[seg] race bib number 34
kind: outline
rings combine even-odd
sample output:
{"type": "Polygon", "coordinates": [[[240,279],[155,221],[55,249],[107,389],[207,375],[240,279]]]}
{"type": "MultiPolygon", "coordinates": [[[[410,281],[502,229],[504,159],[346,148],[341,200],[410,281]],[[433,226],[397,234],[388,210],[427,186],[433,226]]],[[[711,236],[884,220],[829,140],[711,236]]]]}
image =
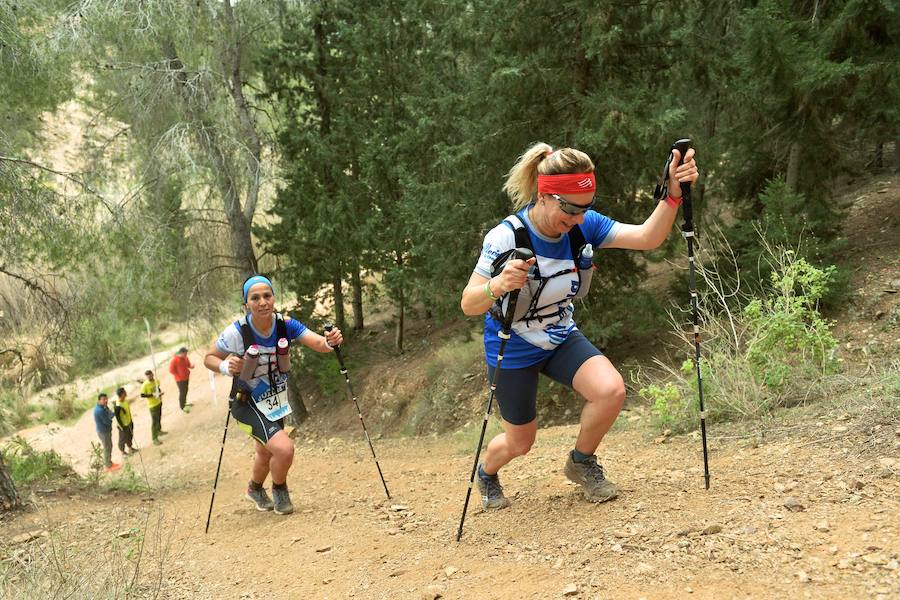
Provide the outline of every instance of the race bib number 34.
{"type": "Polygon", "coordinates": [[[287,383],[286,379],[276,384],[275,388],[270,388],[263,393],[259,398],[255,399],[255,406],[265,415],[267,419],[274,422],[292,413],[291,409],[288,402],[287,383]]]}

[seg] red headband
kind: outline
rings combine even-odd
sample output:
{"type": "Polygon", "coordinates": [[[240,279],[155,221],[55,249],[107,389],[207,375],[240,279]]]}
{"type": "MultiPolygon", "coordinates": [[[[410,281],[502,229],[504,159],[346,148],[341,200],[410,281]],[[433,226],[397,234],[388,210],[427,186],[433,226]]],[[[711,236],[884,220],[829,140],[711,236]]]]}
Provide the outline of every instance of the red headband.
{"type": "Polygon", "coordinates": [[[538,192],[543,193],[568,194],[586,193],[595,191],[596,184],[594,172],[582,173],[551,175],[538,175],[538,192]]]}

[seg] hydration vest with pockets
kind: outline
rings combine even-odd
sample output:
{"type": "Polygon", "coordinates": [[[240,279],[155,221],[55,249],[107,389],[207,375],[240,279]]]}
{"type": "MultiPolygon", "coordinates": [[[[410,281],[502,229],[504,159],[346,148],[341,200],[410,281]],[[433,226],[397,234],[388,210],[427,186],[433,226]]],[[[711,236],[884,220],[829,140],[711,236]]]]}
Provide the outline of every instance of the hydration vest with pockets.
{"type": "MultiPolygon", "coordinates": [[[[559,312],[559,301],[541,306],[539,297],[550,279],[577,272],[579,284],[575,293],[567,299],[571,300],[586,296],[589,290],[593,274],[594,264],[582,269],[579,264],[584,248],[588,245],[579,225],[575,225],[568,233],[568,239],[574,265],[572,268],[563,269],[547,276],[542,276],[536,261],[529,273],[529,280],[520,292],[512,322],[525,321],[526,325],[533,320],[540,322],[544,319],[557,316],[559,312]],[[541,313],[551,307],[552,311],[541,313]]],[[[513,230],[515,239],[515,248],[502,253],[491,263],[491,277],[499,275],[508,260],[510,260],[516,248],[527,248],[535,253],[528,229],[520,217],[514,213],[502,221],[513,230]]],[[[489,312],[492,318],[501,322],[506,308],[506,295],[494,303],[489,312]]]]}
{"type": "MultiPolygon", "coordinates": [[[[245,314],[238,322],[244,348],[244,353],[252,345],[257,343],[245,314]]],[[[236,400],[243,401],[251,401],[250,395],[244,387],[239,384],[239,377],[235,375],[232,379],[232,385],[229,397],[236,400]]],[[[281,314],[275,313],[275,336],[276,344],[279,339],[284,338],[288,340],[289,348],[291,341],[287,335],[287,331],[285,322],[281,314]]],[[[274,388],[275,380],[275,374],[278,372],[277,361],[270,359],[268,364],[269,370],[268,374],[270,386],[274,388]]]]}

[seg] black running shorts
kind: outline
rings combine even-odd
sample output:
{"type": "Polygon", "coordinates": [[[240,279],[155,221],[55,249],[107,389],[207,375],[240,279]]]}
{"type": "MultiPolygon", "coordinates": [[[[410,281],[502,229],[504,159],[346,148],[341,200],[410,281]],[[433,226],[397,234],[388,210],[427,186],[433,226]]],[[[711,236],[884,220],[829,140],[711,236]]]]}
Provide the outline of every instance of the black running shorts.
{"type": "MultiPolygon", "coordinates": [[[[574,377],[578,370],[589,358],[603,355],[581,332],[576,330],[569,334],[565,341],[556,348],[547,358],[529,367],[513,369],[502,368],[496,389],[495,395],[503,420],[513,425],[523,425],[532,422],[536,417],[536,405],[538,381],[538,375],[542,373],[557,382],[571,388],[574,377]]],[[[488,366],[488,379],[493,380],[495,368],[488,366]]]]}
{"type": "Polygon", "coordinates": [[[265,444],[279,431],[283,431],[283,418],[276,421],[270,421],[259,410],[253,402],[245,402],[232,399],[229,402],[232,415],[238,423],[239,427],[248,434],[261,443],[265,444]]]}

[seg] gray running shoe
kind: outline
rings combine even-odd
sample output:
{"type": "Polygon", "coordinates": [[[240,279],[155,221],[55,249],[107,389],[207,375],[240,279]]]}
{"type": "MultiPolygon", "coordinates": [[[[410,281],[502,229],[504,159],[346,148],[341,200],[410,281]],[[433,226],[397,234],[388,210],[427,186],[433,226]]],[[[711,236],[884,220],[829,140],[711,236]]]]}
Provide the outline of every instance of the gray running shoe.
{"type": "Polygon", "coordinates": [[[273,487],[272,492],[274,499],[274,513],[281,515],[287,515],[293,513],[293,507],[287,488],[281,489],[273,487]]]}
{"type": "Polygon", "coordinates": [[[618,493],[617,485],[605,478],[602,465],[598,464],[596,456],[592,456],[585,462],[574,462],[570,452],[565,466],[564,473],[568,479],[582,486],[585,499],[592,502],[604,502],[615,498],[618,493]]]}
{"type": "Polygon", "coordinates": [[[264,488],[256,489],[248,487],[246,495],[246,498],[253,501],[258,511],[265,511],[272,510],[274,505],[272,501],[269,497],[264,488]]]}
{"type": "MultiPolygon", "coordinates": [[[[485,479],[476,471],[476,479],[479,490],[482,496],[482,502],[484,510],[498,510],[510,506],[510,501],[504,496],[502,486],[499,481],[499,477],[485,479]]],[[[481,469],[481,465],[479,465],[479,472],[481,469]]]]}

